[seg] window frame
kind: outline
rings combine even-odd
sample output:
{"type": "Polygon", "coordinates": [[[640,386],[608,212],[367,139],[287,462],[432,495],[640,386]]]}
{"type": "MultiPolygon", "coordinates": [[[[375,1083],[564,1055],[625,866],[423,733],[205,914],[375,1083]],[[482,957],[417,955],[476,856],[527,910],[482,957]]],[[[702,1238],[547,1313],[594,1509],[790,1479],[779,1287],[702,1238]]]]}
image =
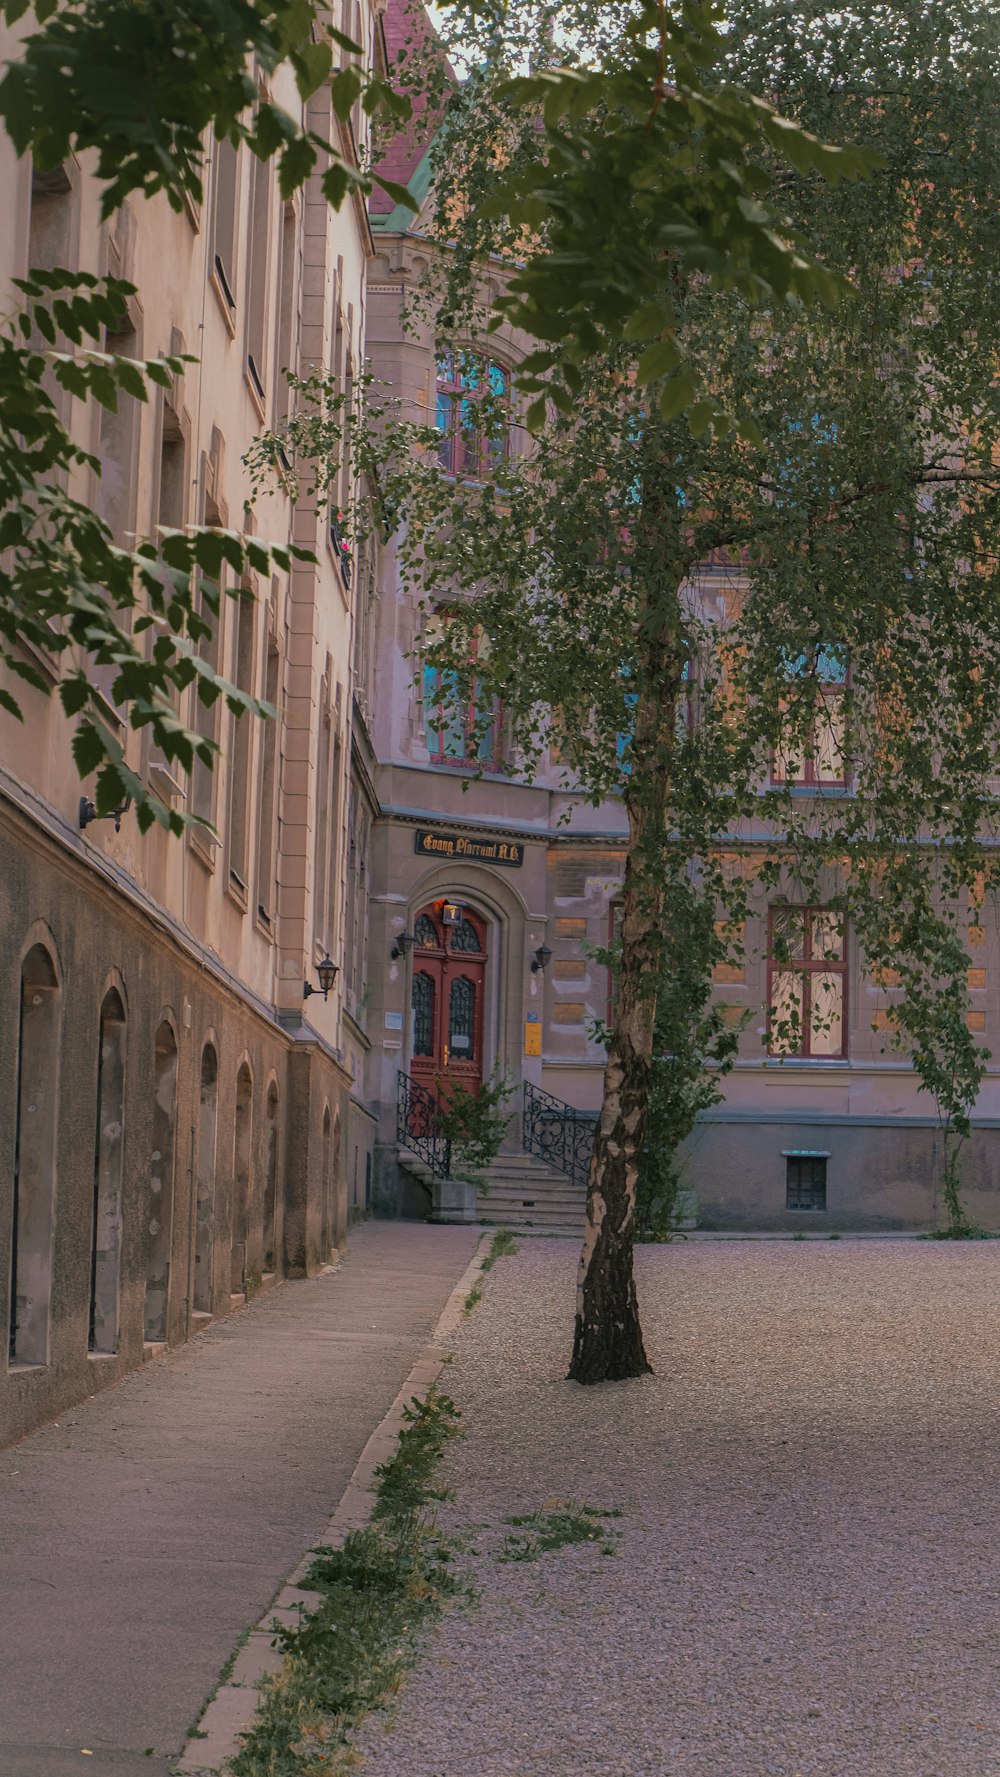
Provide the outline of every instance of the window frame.
{"type": "Polygon", "coordinates": [[[778,902],[768,907],[767,952],[767,1054],[769,1059],[791,1062],[798,1061],[833,1064],[849,1059],[849,930],[847,916],[828,906],[811,904],[806,906],[778,902]],[[840,1051],[813,1052],[812,1000],[811,981],[813,976],[836,974],[842,978],[840,1051]],[[776,975],[799,974],[802,978],[801,1047],[794,1051],[778,1046],[773,1028],[775,1020],[774,982],[776,975]],[[798,914],[803,919],[802,958],[776,961],[774,941],[776,915],[798,914]],[[841,922],[841,958],[812,957],[812,935],[816,917],[835,918],[841,922]]]}
{"type": "Polygon", "coordinates": [[[438,463],[450,479],[483,482],[497,465],[510,458],[511,374],[509,368],[497,359],[467,347],[448,347],[437,354],[434,424],[439,434],[438,463]],[[454,422],[465,403],[473,407],[483,399],[493,372],[499,373],[504,379],[503,400],[506,408],[507,420],[502,440],[483,440],[479,427],[466,429],[454,422]],[[479,366],[482,372],[480,388],[466,380],[465,360],[479,366]],[[448,402],[450,419],[447,426],[440,424],[441,402],[448,402]],[[450,375],[442,374],[443,368],[450,371],[450,375]]]}
{"type": "MultiPolygon", "coordinates": [[[[461,755],[448,753],[440,744],[432,746],[432,737],[439,742],[448,732],[458,713],[456,705],[448,706],[439,699],[444,675],[439,668],[425,664],[423,684],[423,714],[430,762],[463,770],[503,775],[507,773],[504,739],[504,708],[502,699],[495,695],[491,698],[494,708],[489,729],[491,756],[485,757],[465,751],[461,755]]],[[[462,718],[463,738],[467,742],[475,730],[478,681],[476,688],[464,702],[462,718]]],[[[479,657],[481,631],[477,629],[470,638],[471,648],[468,661],[474,666],[479,657]]],[[[449,611],[445,609],[434,613],[437,622],[446,623],[451,620],[449,611]]]]}
{"type": "MultiPolygon", "coordinates": [[[[818,705],[810,718],[808,732],[799,761],[800,775],[787,775],[780,768],[780,755],[777,748],[771,748],[769,764],[769,786],[778,789],[808,789],[827,794],[848,793],[854,787],[851,759],[847,748],[846,722],[842,720],[841,775],[834,777],[819,775],[818,767],[818,705]]],[[[843,704],[852,687],[851,664],[849,655],[845,660],[843,678],[833,681],[820,677],[818,657],[828,650],[819,648],[815,667],[800,674],[788,667],[786,674],[789,684],[794,685],[815,673],[818,696],[829,711],[839,701],[843,717],[843,704]]]]}

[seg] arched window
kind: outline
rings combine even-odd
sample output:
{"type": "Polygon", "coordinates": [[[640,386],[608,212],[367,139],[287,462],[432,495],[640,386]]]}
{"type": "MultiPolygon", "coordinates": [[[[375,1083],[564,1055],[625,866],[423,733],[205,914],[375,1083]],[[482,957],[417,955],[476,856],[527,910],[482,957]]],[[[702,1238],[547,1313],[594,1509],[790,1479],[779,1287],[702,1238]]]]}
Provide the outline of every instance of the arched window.
{"type": "Polygon", "coordinates": [[[468,918],[463,916],[457,926],[452,929],[450,936],[450,947],[453,952],[480,953],[482,948],[480,937],[474,925],[468,918]]]}
{"type": "Polygon", "coordinates": [[[263,1214],[263,1269],[265,1273],[273,1273],[276,1269],[276,1216],[278,1173],[278,1092],[273,1080],[268,1089],[266,1101],[266,1163],[263,1214]]]}
{"type": "Polygon", "coordinates": [[[236,1082],[234,1125],[233,1188],[231,1243],[230,1293],[234,1295],[244,1294],[246,1285],[252,1130],[252,1076],[245,1061],[239,1069],[236,1082]]]}
{"type": "Polygon", "coordinates": [[[432,949],[442,947],[442,940],[432,918],[425,913],[421,913],[415,922],[414,929],[414,939],[417,947],[432,949]]]}
{"type": "Polygon", "coordinates": [[[60,991],[51,959],[45,948],[38,944],[28,951],[21,968],[9,1311],[9,1356],[12,1363],[43,1365],[48,1363],[56,1168],[57,1115],[59,1083],[60,991]]]}
{"type": "Polygon", "coordinates": [[[178,1059],[176,1041],[171,1025],[165,1019],[156,1033],[154,1056],[154,1080],[153,1135],[147,1209],[147,1242],[144,1338],[146,1342],[159,1343],[167,1339],[169,1279],[176,1142],[177,1067],[178,1059]]]}
{"type": "Polygon", "coordinates": [[[197,1152],[194,1304],[195,1313],[211,1314],[213,1302],[212,1271],[214,1209],[215,1194],[218,1084],[218,1060],[215,1047],[206,1042],[202,1054],[197,1152]]]}
{"type": "Polygon", "coordinates": [[[125,1011],[117,990],[109,989],[101,1006],[94,1177],[89,1334],[89,1351],[96,1353],[115,1353],[118,1344],[123,1164],[125,1047],[125,1011]]]}
{"type": "Polygon", "coordinates": [[[437,458],[450,476],[484,479],[509,455],[510,393],[508,372],[502,367],[472,352],[446,350],[439,356],[437,370],[436,424],[440,435],[437,458]]]}

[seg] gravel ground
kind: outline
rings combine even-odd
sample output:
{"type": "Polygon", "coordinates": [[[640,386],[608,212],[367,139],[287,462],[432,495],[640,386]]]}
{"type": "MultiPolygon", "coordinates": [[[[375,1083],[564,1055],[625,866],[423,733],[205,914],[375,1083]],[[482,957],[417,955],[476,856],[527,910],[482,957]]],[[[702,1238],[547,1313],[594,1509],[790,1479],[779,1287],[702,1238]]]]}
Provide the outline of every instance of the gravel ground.
{"type": "Polygon", "coordinates": [[[639,1250],[636,1266],[653,1377],[583,1390],[565,1381],[577,1247],[570,1241],[525,1241],[488,1276],[485,1299],[459,1331],[445,1381],[463,1412],[466,1436],[448,1459],[456,1498],[445,1520],[474,1533],[468,1558],[482,1601],[452,1614],[432,1636],[392,1718],[372,1722],[362,1743],[369,1777],[939,1777],[1000,1774],[1000,1441],[1000,1246],[847,1240],[836,1243],[697,1242],[639,1250]],[[530,1562],[499,1562],[506,1517],[561,1499],[625,1510],[613,1559],[591,1543],[564,1547],[530,1562]]]}

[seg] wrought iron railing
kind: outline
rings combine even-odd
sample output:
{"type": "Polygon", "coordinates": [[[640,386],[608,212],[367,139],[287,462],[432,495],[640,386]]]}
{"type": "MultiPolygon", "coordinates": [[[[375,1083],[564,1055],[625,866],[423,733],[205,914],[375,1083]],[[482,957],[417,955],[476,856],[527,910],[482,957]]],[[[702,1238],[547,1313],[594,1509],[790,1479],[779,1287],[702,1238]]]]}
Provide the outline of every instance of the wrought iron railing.
{"type": "Polygon", "coordinates": [[[575,1184],[586,1186],[597,1120],[593,1114],[581,1111],[525,1081],[523,1089],[523,1144],[525,1151],[537,1156],[564,1173],[575,1184]]]}
{"type": "Polygon", "coordinates": [[[442,1132],[440,1121],[441,1108],[433,1093],[400,1070],[397,1077],[397,1142],[424,1160],[436,1178],[450,1177],[451,1139],[442,1132]]]}

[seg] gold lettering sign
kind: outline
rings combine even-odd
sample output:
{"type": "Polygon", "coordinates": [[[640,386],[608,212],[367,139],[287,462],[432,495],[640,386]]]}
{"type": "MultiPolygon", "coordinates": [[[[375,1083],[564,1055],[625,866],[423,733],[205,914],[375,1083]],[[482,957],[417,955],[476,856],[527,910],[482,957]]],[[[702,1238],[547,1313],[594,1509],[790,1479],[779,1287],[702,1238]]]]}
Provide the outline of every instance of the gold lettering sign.
{"type": "Polygon", "coordinates": [[[430,830],[417,829],[415,833],[414,849],[419,856],[477,861],[506,867],[521,868],[524,858],[524,844],[511,840],[476,836],[466,833],[446,833],[430,830]]]}

